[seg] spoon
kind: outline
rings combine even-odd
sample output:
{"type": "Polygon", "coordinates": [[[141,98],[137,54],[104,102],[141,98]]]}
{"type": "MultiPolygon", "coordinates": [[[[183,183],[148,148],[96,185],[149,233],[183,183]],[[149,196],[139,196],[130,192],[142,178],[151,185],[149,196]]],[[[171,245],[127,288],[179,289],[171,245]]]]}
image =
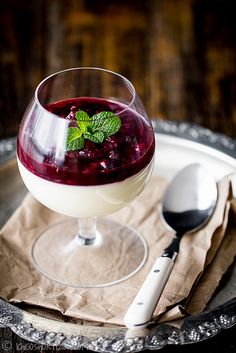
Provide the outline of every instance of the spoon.
{"type": "Polygon", "coordinates": [[[202,165],[198,164],[191,164],[178,172],[171,182],[166,191],[163,200],[161,211],[162,218],[166,222],[170,229],[175,231],[175,236],[170,244],[155,262],[135,298],[129,307],[124,317],[124,323],[130,329],[134,329],[143,328],[147,326],[151,319],[156,306],[171,272],[179,250],[180,240],[185,233],[194,231],[205,225],[210,218],[215,208],[217,200],[217,187],[214,179],[202,165]]]}

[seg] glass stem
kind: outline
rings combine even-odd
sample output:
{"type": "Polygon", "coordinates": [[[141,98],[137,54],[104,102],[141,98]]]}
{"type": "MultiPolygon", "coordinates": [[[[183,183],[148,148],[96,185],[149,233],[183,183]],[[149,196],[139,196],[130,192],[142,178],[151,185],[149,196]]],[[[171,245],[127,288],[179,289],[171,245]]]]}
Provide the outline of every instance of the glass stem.
{"type": "Polygon", "coordinates": [[[79,231],[77,235],[77,241],[78,239],[80,245],[93,245],[96,239],[96,235],[97,231],[96,232],[97,217],[80,217],[78,220],[79,231]]]}

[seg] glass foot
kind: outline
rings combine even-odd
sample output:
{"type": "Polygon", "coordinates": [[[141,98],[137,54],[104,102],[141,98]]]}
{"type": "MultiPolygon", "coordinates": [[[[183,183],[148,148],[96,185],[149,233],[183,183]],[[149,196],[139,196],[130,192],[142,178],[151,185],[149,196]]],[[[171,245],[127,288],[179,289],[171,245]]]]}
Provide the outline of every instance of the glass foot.
{"type": "Polygon", "coordinates": [[[147,247],[145,241],[137,231],[130,227],[120,224],[108,219],[102,219],[98,221],[97,227],[96,240],[91,244],[82,244],[80,237],[75,235],[78,231],[78,220],[70,219],[54,225],[53,225],[40,234],[33,245],[32,252],[33,261],[40,272],[50,279],[66,286],[91,288],[96,287],[103,287],[115,284],[125,280],[133,275],[142,267],[146,260],[147,256],[147,247]]]}

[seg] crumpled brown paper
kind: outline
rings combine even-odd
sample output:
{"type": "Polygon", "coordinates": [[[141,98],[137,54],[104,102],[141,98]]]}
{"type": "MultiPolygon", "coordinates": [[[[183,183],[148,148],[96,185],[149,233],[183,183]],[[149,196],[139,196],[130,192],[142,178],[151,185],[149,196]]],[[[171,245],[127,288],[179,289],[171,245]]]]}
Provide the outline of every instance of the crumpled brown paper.
{"type": "MultiPolygon", "coordinates": [[[[154,175],[143,193],[131,204],[122,210],[109,217],[113,219],[136,228],[147,241],[149,251],[147,261],[141,270],[130,278],[118,284],[103,288],[77,288],[65,287],[49,280],[38,272],[31,259],[31,250],[32,244],[41,230],[48,225],[59,221],[65,218],[49,210],[40,204],[29,194],[25,198],[19,207],[1,230],[0,235],[0,296],[10,302],[18,303],[22,302],[31,305],[57,310],[64,315],[74,318],[96,322],[118,324],[122,325],[124,315],[156,258],[170,242],[173,236],[160,221],[160,202],[167,185],[167,181],[154,175]]],[[[212,217],[206,226],[193,234],[185,235],[181,242],[180,251],[168,282],[154,313],[154,320],[163,322],[178,319],[189,313],[196,313],[202,311],[210,299],[222,276],[232,262],[236,252],[236,238],[232,227],[227,227],[231,196],[229,178],[226,177],[218,183],[219,195],[216,209],[212,217]]]]}

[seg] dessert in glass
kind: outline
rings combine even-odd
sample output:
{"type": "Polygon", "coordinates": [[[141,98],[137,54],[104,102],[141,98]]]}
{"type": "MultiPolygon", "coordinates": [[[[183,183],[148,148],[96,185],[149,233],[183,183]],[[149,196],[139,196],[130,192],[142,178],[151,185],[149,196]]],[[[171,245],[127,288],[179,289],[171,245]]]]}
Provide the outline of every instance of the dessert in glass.
{"type": "Polygon", "coordinates": [[[17,140],[17,158],[19,170],[24,183],[32,195],[42,204],[52,210],[66,216],[64,220],[45,229],[38,236],[32,247],[32,258],[39,271],[50,279],[67,286],[80,287],[101,287],[117,283],[131,276],[141,268],[145,261],[147,254],[146,244],[141,235],[133,228],[110,219],[108,216],[126,206],[140,194],[150,177],[153,167],[155,140],[152,125],[132,84],[123,76],[111,71],[98,68],[84,67],[64,70],[51,75],[40,83],[22,121],[17,140]]]}

